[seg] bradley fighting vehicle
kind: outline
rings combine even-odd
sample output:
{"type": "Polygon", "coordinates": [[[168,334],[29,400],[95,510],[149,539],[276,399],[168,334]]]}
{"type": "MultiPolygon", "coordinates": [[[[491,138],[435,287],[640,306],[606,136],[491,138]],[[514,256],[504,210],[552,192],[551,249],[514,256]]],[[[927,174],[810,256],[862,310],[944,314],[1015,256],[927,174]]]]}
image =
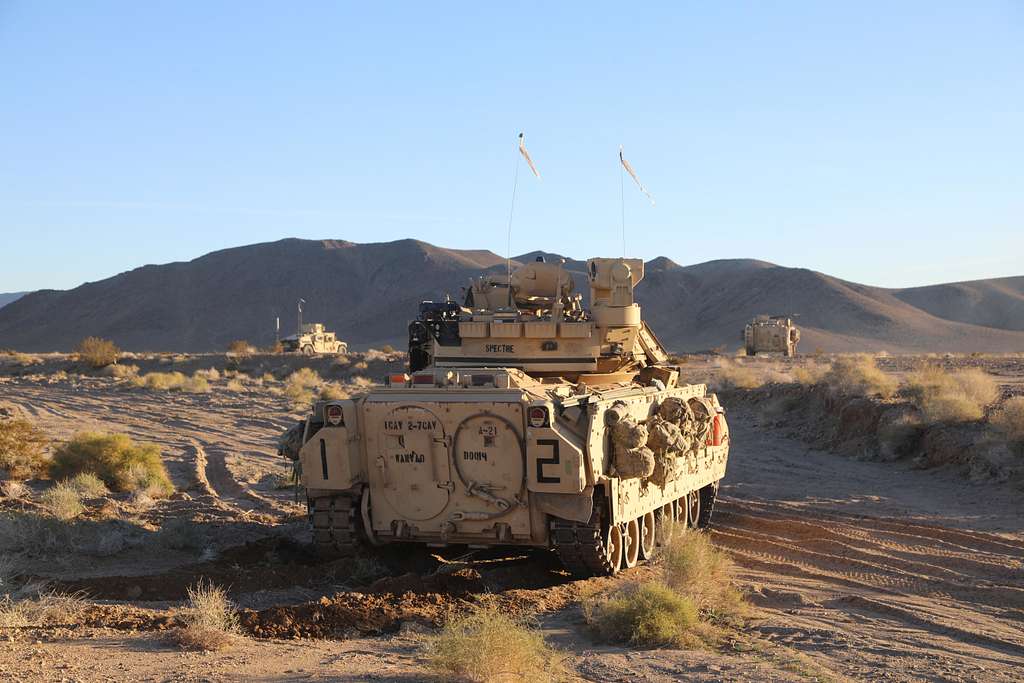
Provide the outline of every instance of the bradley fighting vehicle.
{"type": "Polygon", "coordinates": [[[666,364],[667,354],[644,320],[632,293],[645,272],[640,259],[598,258],[587,261],[591,308],[586,310],[562,264],[530,263],[503,277],[485,277],[472,282],[464,302],[424,302],[409,329],[410,372],[390,376],[386,385],[350,400],[318,400],[307,419],[282,436],[281,452],[297,461],[316,541],[325,550],[347,552],[356,546],[414,542],[430,545],[464,544],[474,547],[509,545],[554,548],[567,568],[581,576],[613,574],[655,553],[667,520],[707,528],[728,455],[729,433],[722,406],[703,384],[680,384],[678,368],[666,364]]]}
{"type": "Polygon", "coordinates": [[[744,327],[743,337],[746,354],[752,356],[761,353],[781,354],[787,357],[795,356],[798,343],[800,339],[800,332],[790,317],[760,315],[744,327]]]}

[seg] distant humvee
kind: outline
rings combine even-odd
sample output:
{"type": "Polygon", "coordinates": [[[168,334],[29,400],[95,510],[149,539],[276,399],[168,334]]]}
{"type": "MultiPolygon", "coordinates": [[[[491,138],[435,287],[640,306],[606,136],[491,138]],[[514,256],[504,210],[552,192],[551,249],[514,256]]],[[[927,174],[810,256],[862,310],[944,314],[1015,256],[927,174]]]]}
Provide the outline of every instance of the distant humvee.
{"type": "Polygon", "coordinates": [[[795,356],[800,336],[800,332],[790,317],[760,315],[744,327],[743,338],[747,356],[753,356],[759,353],[780,353],[787,357],[795,356]]]}
{"type": "Polygon", "coordinates": [[[336,354],[347,353],[347,343],[338,340],[335,333],[326,331],[322,323],[310,323],[302,325],[300,334],[291,335],[281,340],[284,352],[300,352],[305,355],[324,354],[336,354]]]}

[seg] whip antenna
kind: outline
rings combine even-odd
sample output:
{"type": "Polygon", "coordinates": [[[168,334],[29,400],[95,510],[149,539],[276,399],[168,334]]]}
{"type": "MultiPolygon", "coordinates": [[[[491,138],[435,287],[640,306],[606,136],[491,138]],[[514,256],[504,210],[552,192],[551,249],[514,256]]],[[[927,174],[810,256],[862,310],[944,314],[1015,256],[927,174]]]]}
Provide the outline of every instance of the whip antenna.
{"type": "Polygon", "coordinates": [[[518,137],[518,149],[519,153],[516,157],[514,169],[514,179],[507,232],[506,259],[506,264],[508,284],[508,304],[510,309],[512,306],[511,277],[511,244],[512,226],[518,179],[519,155],[525,159],[530,169],[539,180],[541,177],[528,152],[525,147],[524,134],[521,132],[518,137]]]}
{"type": "MultiPolygon", "coordinates": [[[[652,207],[656,204],[649,191],[643,186],[633,168],[624,157],[623,146],[620,144],[619,157],[622,169],[630,175],[640,190],[650,200],[652,207]]],[[[624,190],[624,174],[620,170],[620,193],[622,220],[623,255],[625,258],[626,244],[625,217],[624,190]]]]}

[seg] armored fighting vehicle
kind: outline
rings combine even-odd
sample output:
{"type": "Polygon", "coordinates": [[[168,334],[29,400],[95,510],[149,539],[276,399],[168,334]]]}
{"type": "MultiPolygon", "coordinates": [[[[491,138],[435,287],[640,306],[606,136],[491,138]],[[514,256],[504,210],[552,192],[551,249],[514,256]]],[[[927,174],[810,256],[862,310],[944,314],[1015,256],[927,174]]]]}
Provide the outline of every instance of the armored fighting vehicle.
{"type": "Polygon", "coordinates": [[[795,356],[800,336],[800,332],[790,317],[760,315],[746,325],[743,334],[743,338],[747,356],[753,356],[759,354],[781,354],[787,357],[795,356]]]}
{"type": "Polygon", "coordinates": [[[301,325],[301,332],[297,334],[288,336],[281,340],[284,352],[300,352],[306,355],[323,354],[337,354],[346,353],[348,348],[347,343],[338,340],[335,333],[326,331],[322,323],[310,323],[301,325]]]}
{"type": "Polygon", "coordinates": [[[729,452],[729,432],[722,406],[703,384],[683,384],[634,300],[634,289],[645,273],[640,259],[598,258],[586,262],[591,304],[587,311],[562,264],[528,263],[506,276],[478,278],[469,285],[465,301],[424,302],[409,329],[410,371],[388,376],[387,385],[352,399],[317,401],[308,417],[281,438],[281,452],[297,461],[316,542],[327,551],[351,552],[356,544],[376,545],[409,541],[430,545],[466,544],[473,548],[500,545],[554,548],[567,568],[581,576],[613,574],[655,554],[668,521],[707,528],[729,452]]]}

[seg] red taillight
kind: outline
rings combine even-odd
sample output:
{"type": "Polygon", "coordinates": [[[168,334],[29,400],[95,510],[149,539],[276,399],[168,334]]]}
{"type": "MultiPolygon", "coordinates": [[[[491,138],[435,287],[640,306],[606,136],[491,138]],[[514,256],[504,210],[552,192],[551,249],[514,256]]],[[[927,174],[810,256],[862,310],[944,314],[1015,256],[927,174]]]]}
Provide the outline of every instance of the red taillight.
{"type": "Polygon", "coordinates": [[[326,421],[333,426],[344,426],[344,416],[342,406],[335,404],[331,404],[326,407],[325,412],[326,421]]]}
{"type": "Polygon", "coordinates": [[[435,378],[433,373],[426,373],[424,374],[419,374],[413,375],[412,380],[414,385],[435,385],[435,378]]]}
{"type": "Polygon", "coordinates": [[[538,428],[548,426],[549,422],[549,414],[547,408],[538,406],[530,408],[528,412],[528,419],[531,427],[538,428]]]}
{"type": "Polygon", "coordinates": [[[391,386],[405,386],[409,383],[410,379],[409,375],[402,373],[400,374],[392,374],[388,376],[388,384],[391,386]]]}

